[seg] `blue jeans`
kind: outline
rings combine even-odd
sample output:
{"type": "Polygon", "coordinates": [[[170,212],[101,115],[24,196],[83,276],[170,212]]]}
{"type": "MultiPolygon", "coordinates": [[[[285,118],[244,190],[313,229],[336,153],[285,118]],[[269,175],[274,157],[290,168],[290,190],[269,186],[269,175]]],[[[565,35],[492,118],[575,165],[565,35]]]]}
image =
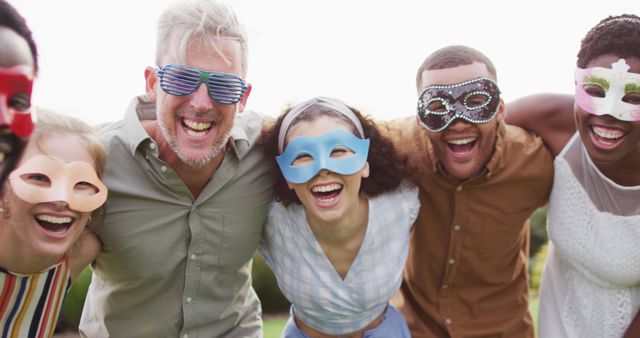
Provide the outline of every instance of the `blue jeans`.
{"type": "MultiPolygon", "coordinates": [[[[411,336],[406,322],[404,318],[395,308],[390,305],[388,305],[382,317],[381,323],[376,327],[363,333],[363,338],[411,338],[411,336]]],[[[292,313],[286,325],[281,337],[284,338],[311,338],[296,326],[292,313]]]]}

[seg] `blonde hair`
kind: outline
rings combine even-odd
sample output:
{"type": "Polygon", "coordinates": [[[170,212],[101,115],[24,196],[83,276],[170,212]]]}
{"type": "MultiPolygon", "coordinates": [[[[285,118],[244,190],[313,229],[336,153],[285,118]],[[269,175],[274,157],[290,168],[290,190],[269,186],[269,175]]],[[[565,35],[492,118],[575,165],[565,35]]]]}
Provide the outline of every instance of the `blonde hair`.
{"type": "Polygon", "coordinates": [[[37,111],[38,117],[35,130],[31,136],[29,142],[36,142],[37,147],[41,148],[46,139],[54,135],[69,134],[76,135],[84,141],[84,145],[94,159],[96,172],[101,179],[106,165],[106,151],[104,146],[99,137],[97,128],[96,128],[81,120],[73,116],[61,114],[51,110],[43,109],[39,108],[37,111]]]}

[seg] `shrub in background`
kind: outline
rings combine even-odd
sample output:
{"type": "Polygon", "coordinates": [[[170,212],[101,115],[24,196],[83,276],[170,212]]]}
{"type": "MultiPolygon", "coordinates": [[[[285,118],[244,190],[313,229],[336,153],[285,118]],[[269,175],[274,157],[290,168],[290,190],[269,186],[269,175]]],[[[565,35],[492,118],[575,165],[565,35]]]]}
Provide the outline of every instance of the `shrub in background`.
{"type": "Polygon", "coordinates": [[[537,296],[539,290],[542,274],[547,256],[548,247],[548,243],[541,246],[540,250],[536,254],[530,261],[530,278],[529,282],[531,294],[533,296],[537,296]]]}
{"type": "Polygon", "coordinates": [[[261,256],[256,253],[253,258],[253,286],[262,304],[263,313],[269,314],[280,313],[288,313],[290,304],[282,294],[279,289],[274,275],[261,256]]]}
{"type": "Polygon", "coordinates": [[[529,265],[529,285],[532,296],[536,296],[538,292],[542,273],[547,255],[547,248],[548,238],[546,222],[547,220],[547,207],[536,209],[530,219],[531,227],[529,265]]]}
{"type": "Polygon", "coordinates": [[[56,332],[72,331],[77,332],[78,327],[86,295],[91,279],[92,274],[91,270],[87,266],[76,278],[64,299],[56,328],[56,332]]]}
{"type": "Polygon", "coordinates": [[[546,225],[547,213],[547,207],[537,209],[531,216],[530,219],[531,242],[530,245],[530,257],[534,257],[541,247],[548,241],[548,237],[546,225]]]}

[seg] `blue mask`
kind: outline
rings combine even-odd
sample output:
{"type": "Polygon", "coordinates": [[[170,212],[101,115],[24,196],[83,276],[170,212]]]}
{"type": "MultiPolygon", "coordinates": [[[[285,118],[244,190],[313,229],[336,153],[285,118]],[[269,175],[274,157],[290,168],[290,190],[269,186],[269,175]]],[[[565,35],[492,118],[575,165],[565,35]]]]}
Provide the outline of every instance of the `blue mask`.
{"type": "Polygon", "coordinates": [[[339,129],[317,137],[311,137],[303,136],[294,138],[287,146],[284,152],[275,158],[285,179],[292,183],[299,184],[309,181],[323,169],[336,173],[344,175],[351,175],[362,169],[367,160],[370,141],[369,139],[360,139],[350,132],[342,129],[339,129]],[[343,147],[349,149],[353,154],[347,157],[333,158],[331,153],[338,147],[343,147]],[[313,159],[306,164],[295,166],[292,163],[302,155],[308,155],[313,159]]]}

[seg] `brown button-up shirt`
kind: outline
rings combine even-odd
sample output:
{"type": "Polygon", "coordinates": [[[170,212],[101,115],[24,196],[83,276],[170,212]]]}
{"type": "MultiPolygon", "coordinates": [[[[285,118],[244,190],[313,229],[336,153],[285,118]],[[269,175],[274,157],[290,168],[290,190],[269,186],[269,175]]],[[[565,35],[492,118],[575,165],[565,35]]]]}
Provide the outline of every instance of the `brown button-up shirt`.
{"type": "Polygon", "coordinates": [[[392,302],[405,315],[413,337],[533,337],[532,318],[528,311],[527,265],[529,242],[529,227],[528,218],[535,209],[545,204],[551,189],[553,172],[552,157],[539,138],[519,128],[500,123],[497,135],[496,149],[483,174],[462,182],[451,177],[442,170],[424,130],[416,124],[415,117],[390,122],[388,131],[398,149],[407,153],[420,190],[421,209],[412,231],[411,244],[401,289],[392,302]]]}

